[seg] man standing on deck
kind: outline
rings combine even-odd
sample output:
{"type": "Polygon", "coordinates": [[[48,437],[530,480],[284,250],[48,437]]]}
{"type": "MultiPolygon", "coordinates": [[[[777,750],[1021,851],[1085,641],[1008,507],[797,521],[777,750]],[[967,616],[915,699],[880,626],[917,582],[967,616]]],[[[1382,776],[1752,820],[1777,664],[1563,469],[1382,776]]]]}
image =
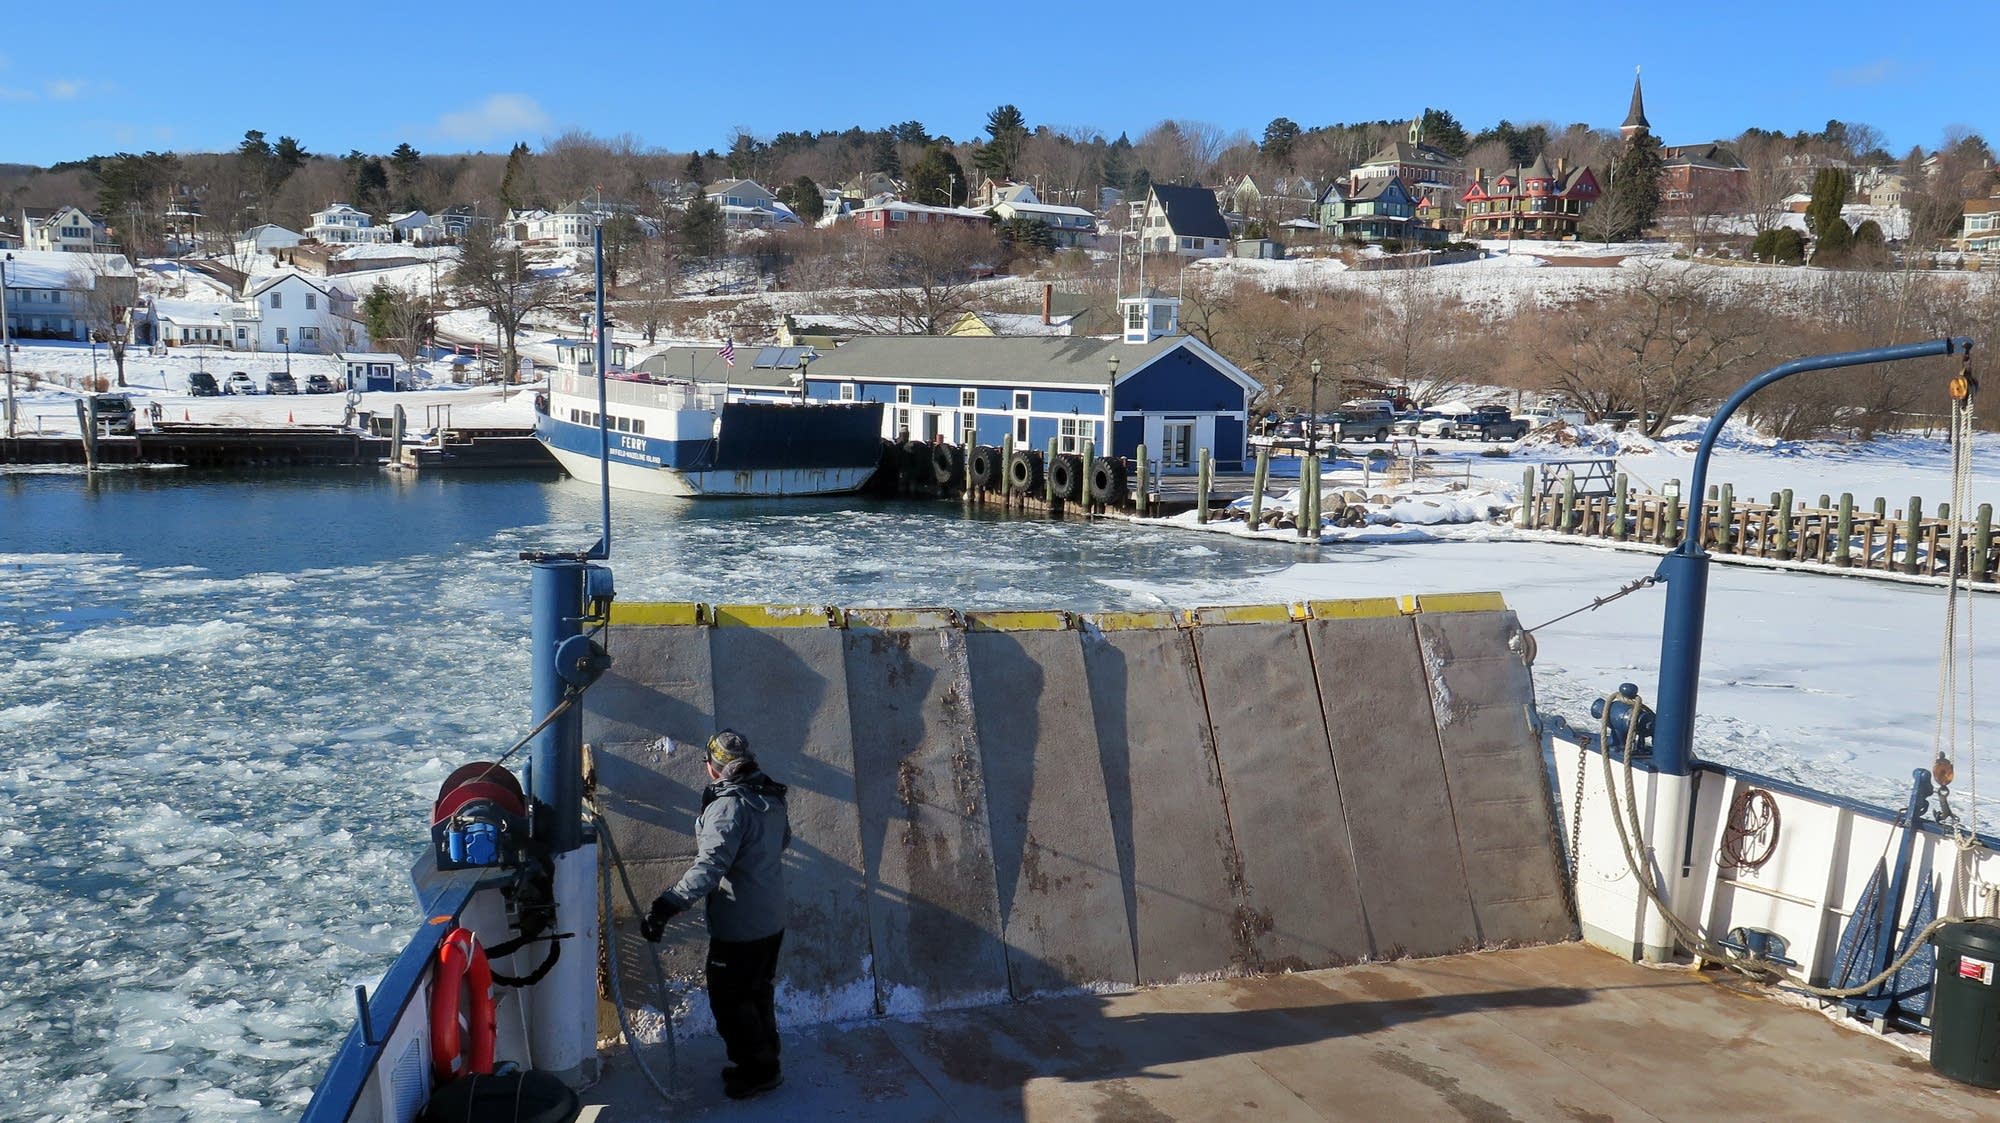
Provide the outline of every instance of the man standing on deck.
{"type": "Polygon", "coordinates": [[[774,999],[775,968],[787,916],[782,864],[791,837],[785,800],[787,788],[762,774],[743,734],[725,728],[708,739],[705,767],[709,778],[696,827],[697,857],[677,884],[657,897],[641,925],[642,935],[658,943],[669,920],[704,899],[710,943],[705,972],[709,1003],[731,1064],[722,1071],[726,1095],[740,1100],[774,1089],[782,1083],[774,999]]]}

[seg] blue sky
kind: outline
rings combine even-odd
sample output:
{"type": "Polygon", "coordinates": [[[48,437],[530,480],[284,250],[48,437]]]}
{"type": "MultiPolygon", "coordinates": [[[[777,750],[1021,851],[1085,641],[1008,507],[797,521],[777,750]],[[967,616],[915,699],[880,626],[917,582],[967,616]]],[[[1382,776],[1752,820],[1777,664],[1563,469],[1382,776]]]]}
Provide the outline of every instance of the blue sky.
{"type": "Polygon", "coordinates": [[[502,150],[578,128],[606,137],[630,132],[649,148],[725,148],[739,125],[757,135],[920,120],[934,133],[971,138],[996,104],[1016,103],[1030,123],[1139,133],[1167,117],[1259,133],[1278,115],[1306,125],[1411,117],[1428,105],[1448,109],[1472,132],[1503,119],[1615,127],[1624,117],[1634,65],[1642,65],[1653,131],[1671,145],[1735,135],[1747,126],[1814,131],[1832,117],[1876,126],[1892,153],[1936,145],[1953,124],[2000,141],[1999,63],[1962,48],[1969,9],[1932,17],[1850,0],[1659,5],[1533,6],[1526,27],[1563,29],[1561,45],[1534,46],[1507,25],[1519,6],[1439,2],[1399,7],[1404,30],[1380,45],[1342,37],[1389,27],[1390,17],[1349,7],[1167,3],[1106,5],[674,4],[601,0],[578,9],[505,0],[445,6],[360,0],[323,4],[200,0],[184,5],[93,3],[17,5],[0,24],[0,161],[41,164],[122,150],[233,148],[247,128],[296,137],[313,153],[386,152],[404,140],[429,153],[502,150]],[[586,36],[594,19],[608,45],[593,49],[586,36]]]}

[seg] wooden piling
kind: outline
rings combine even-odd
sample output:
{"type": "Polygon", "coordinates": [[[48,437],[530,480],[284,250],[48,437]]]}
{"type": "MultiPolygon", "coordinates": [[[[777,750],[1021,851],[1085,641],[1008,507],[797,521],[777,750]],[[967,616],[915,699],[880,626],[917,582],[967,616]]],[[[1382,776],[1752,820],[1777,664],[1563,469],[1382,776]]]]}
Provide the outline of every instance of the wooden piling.
{"type": "Polygon", "coordinates": [[[1517,526],[1523,529],[1537,528],[1539,524],[1538,498],[1536,484],[1536,470],[1532,467],[1524,470],[1523,486],[1521,492],[1522,500],[1517,517],[1517,526]]]}
{"type": "Polygon", "coordinates": [[[1269,445],[1260,445],[1257,450],[1253,478],[1253,487],[1248,514],[1248,525],[1254,530],[1260,525],[1262,516],[1262,506],[1269,473],[1270,449],[1269,445]]]}
{"type": "Polygon", "coordinates": [[[1794,492],[1790,489],[1784,489],[1779,496],[1780,503],[1776,504],[1776,545],[1777,557],[1783,560],[1792,560],[1795,553],[1792,528],[1794,492]]]}
{"type": "Polygon", "coordinates": [[[1977,519],[1972,542],[1969,549],[1968,566],[1972,580],[1984,583],[1992,580],[1989,558],[1992,541],[1992,504],[1982,503],[1977,510],[1977,519]]]}
{"type": "Polygon", "coordinates": [[[1853,532],[1854,504],[1852,493],[1842,493],[1838,508],[1834,564],[1839,567],[1845,568],[1852,566],[1851,541],[1853,532]]]}
{"type": "Polygon", "coordinates": [[[98,435],[96,405],[94,397],[87,395],[76,401],[76,409],[80,427],[87,475],[94,473],[98,470],[97,457],[97,443],[98,435]]]}
{"type": "Polygon", "coordinates": [[[1661,544],[1671,546],[1678,545],[1681,539],[1680,480],[1674,479],[1669,481],[1667,490],[1664,538],[1661,544]]]}
{"type": "Polygon", "coordinates": [[[1918,570],[1917,558],[1922,528],[1923,501],[1917,496],[1912,496],[1906,511],[1907,522],[1905,555],[1902,565],[1902,572],[1906,574],[1915,574],[1918,570]]]}
{"type": "Polygon", "coordinates": [[[1198,512],[1198,522],[1205,525],[1209,520],[1211,491],[1213,476],[1213,461],[1211,449],[1204,447],[1199,451],[1197,490],[1198,512]]]}
{"type": "Polygon", "coordinates": [[[1303,539],[1309,537],[1317,540],[1319,528],[1319,469],[1317,453],[1309,453],[1302,459],[1299,500],[1296,518],[1298,536],[1303,539]]]}
{"type": "Polygon", "coordinates": [[[1726,553],[1733,552],[1734,538],[1732,534],[1734,514],[1733,484],[1720,484],[1717,500],[1714,542],[1719,552],[1726,553]]]}
{"type": "Polygon", "coordinates": [[[1095,441],[1085,440],[1080,447],[1082,488],[1079,505],[1081,510],[1089,513],[1099,505],[1093,503],[1090,494],[1090,481],[1096,456],[1095,451],[1095,441]]]}
{"type": "Polygon", "coordinates": [[[1577,526],[1575,483],[1573,471],[1565,468],[1561,478],[1561,505],[1557,529],[1564,533],[1569,533],[1575,530],[1577,526]]]}
{"type": "Polygon", "coordinates": [[[1135,447],[1135,460],[1136,490],[1135,503],[1141,517],[1150,517],[1153,513],[1150,471],[1147,446],[1142,443],[1135,447]]]}
{"type": "Polygon", "coordinates": [[[1625,541],[1628,537],[1626,522],[1628,511],[1628,486],[1626,473],[1615,474],[1611,532],[1614,540],[1625,541]]]}

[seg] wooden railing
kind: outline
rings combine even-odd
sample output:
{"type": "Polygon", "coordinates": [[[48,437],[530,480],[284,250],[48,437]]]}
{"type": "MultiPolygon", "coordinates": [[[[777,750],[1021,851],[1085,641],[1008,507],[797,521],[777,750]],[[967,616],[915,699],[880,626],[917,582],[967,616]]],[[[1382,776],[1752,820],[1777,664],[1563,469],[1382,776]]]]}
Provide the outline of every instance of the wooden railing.
{"type": "MultiPolygon", "coordinates": [[[[1911,497],[1903,507],[1892,510],[1882,497],[1863,507],[1848,493],[1836,498],[1823,494],[1810,504],[1789,490],[1770,495],[1768,503],[1737,498],[1730,485],[1719,485],[1702,501],[1699,517],[1705,544],[1712,553],[1805,563],[1817,566],[1908,575],[1947,576],[1955,556],[1959,572],[1975,582],[1993,583],[2000,558],[1994,547],[1992,504],[1981,504],[1962,521],[1952,519],[1948,504],[1938,504],[1929,514],[1922,497],[1911,497]]],[[[1580,494],[1570,478],[1542,487],[1530,471],[1516,524],[1523,528],[1668,547],[1681,545],[1692,515],[1688,501],[1671,494],[1642,493],[1630,488],[1621,472],[1610,493],[1580,494]]]]}

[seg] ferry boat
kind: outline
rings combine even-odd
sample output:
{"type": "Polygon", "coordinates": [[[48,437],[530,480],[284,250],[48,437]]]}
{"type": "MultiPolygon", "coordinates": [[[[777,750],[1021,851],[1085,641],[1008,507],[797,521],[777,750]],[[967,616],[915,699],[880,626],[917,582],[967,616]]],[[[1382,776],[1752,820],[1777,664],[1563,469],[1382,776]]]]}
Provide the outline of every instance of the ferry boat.
{"type": "Polygon", "coordinates": [[[597,482],[607,456],[611,488],[671,496],[811,496],[852,492],[866,485],[881,459],[881,403],[818,402],[732,397],[724,388],[637,373],[614,373],[602,383],[594,374],[582,371],[553,375],[547,399],[538,401],[535,435],[572,477],[597,482]]]}
{"type": "MultiPolygon", "coordinates": [[[[1669,557],[1657,732],[1634,687],[1607,694],[1591,736],[1534,707],[1532,637],[1491,593],[1107,615],[613,603],[609,520],[589,551],[523,555],[532,566],[533,726],[507,755],[462,766],[441,785],[417,882],[416,932],[377,985],[356,990],[359,1017],[303,1115],[311,1123],[439,1118],[681,1118],[723,1106],[719,1048],[674,1032],[702,975],[695,927],[657,953],[635,934],[643,896],[687,859],[700,756],[672,747],[716,721],[747,730],[774,775],[795,781],[794,913],[779,984],[789,1084],[728,1118],[1165,1118],[1298,1117],[1883,1118],[1992,1118],[2000,1074],[1995,958],[2000,950],[1999,839],[1963,828],[1923,771],[1900,812],[1701,762],[1691,750],[1708,555],[1697,538],[1669,557]],[[1932,1030],[1932,1072],[1771,994],[1842,998],[1855,1020],[1932,1030]],[[1688,953],[1776,986],[1751,1000],[1688,970],[1645,970],[1688,953]],[[630,1043],[600,1051],[600,980],[630,1043]],[[653,1040],[643,1044],[626,1014],[648,1006],[653,1040]]],[[[1953,340],[1839,357],[1804,369],[1949,353],[1953,340]]],[[[1697,461],[1699,481],[1716,432],[1754,383],[1716,415],[1697,461]]]]}

